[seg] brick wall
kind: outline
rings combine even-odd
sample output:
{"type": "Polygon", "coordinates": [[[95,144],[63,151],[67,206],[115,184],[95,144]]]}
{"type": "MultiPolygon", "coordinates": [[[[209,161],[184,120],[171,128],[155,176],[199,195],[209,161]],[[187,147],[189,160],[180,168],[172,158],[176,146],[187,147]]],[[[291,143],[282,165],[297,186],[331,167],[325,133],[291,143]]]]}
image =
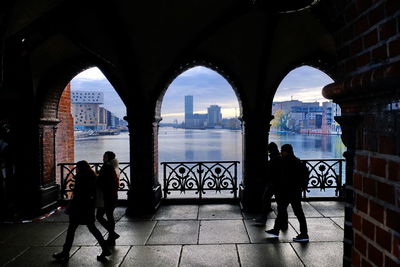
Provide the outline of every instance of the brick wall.
{"type": "MultiPolygon", "coordinates": [[[[60,121],[56,134],[56,163],[67,162],[74,162],[74,129],[73,118],[71,112],[71,88],[69,83],[64,90],[59,102],[58,109],[58,118],[60,121]]],[[[58,166],[57,169],[57,183],[60,183],[60,174],[58,166]]]]}
{"type": "MultiPolygon", "coordinates": [[[[324,94],[329,95],[341,105],[343,115],[357,116],[358,124],[354,137],[354,169],[352,185],[350,185],[354,195],[354,203],[347,203],[353,207],[351,217],[346,216],[346,227],[351,227],[350,236],[352,243],[349,248],[351,253],[351,263],[355,266],[400,266],[400,259],[400,139],[400,110],[396,105],[399,101],[400,79],[400,0],[338,0],[329,2],[325,11],[330,17],[327,26],[334,34],[338,50],[337,77],[336,83],[324,88],[324,94]]],[[[345,247],[345,255],[350,253],[345,247]]]]}

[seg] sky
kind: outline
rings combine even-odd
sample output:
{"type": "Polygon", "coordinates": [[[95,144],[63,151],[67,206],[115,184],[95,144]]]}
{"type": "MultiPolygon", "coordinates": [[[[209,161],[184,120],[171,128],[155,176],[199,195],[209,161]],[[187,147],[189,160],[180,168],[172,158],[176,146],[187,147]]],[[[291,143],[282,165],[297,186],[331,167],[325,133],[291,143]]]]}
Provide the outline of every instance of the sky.
{"type": "MultiPolygon", "coordinates": [[[[194,113],[207,113],[207,107],[211,105],[217,105],[221,106],[221,111],[224,118],[234,117],[239,115],[239,105],[235,94],[231,86],[222,76],[210,69],[203,67],[194,67],[181,74],[171,83],[164,96],[162,104],[161,113],[164,123],[174,122],[175,118],[179,122],[183,122],[184,112],[184,95],[193,95],[194,109],[194,113]]],[[[306,66],[302,66],[292,71],[284,78],[279,86],[273,101],[298,100],[306,102],[322,102],[327,100],[323,98],[321,91],[325,85],[334,82],[331,78],[324,73],[314,68],[306,66]]],[[[98,68],[92,68],[78,74],[71,82],[71,89],[75,91],[100,91],[104,93],[104,107],[109,110],[117,116],[121,118],[126,115],[126,109],[122,101],[112,86],[98,68]]]]}

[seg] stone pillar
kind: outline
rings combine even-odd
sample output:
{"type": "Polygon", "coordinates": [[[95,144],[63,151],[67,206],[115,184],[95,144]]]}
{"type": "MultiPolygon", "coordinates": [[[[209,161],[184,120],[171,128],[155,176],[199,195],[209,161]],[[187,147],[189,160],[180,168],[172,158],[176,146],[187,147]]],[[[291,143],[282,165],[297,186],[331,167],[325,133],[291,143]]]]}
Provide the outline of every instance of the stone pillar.
{"type": "Polygon", "coordinates": [[[57,126],[60,121],[54,118],[41,118],[38,126],[39,134],[39,142],[40,180],[40,207],[42,213],[56,206],[59,199],[60,186],[56,184],[56,136],[57,126]]]}
{"type": "Polygon", "coordinates": [[[128,194],[128,205],[127,214],[140,214],[154,212],[159,206],[161,199],[161,187],[158,178],[158,149],[157,145],[158,141],[158,126],[160,119],[156,118],[153,116],[144,116],[142,113],[140,118],[124,117],[128,121],[128,125],[130,137],[130,162],[131,166],[130,170],[131,184],[128,194]]]}
{"type": "Polygon", "coordinates": [[[259,119],[263,116],[248,116],[243,118],[243,155],[242,168],[243,172],[242,179],[242,183],[239,189],[240,202],[243,209],[247,211],[260,211],[262,200],[262,196],[267,178],[266,164],[268,159],[268,153],[267,149],[270,124],[270,119],[264,119],[269,116],[259,119]]]}
{"type": "Polygon", "coordinates": [[[339,117],[335,117],[335,120],[341,125],[342,131],[342,140],[347,149],[347,150],[343,155],[346,160],[346,170],[345,174],[346,182],[344,186],[345,206],[345,215],[344,238],[344,249],[343,266],[351,266],[352,258],[353,236],[353,228],[352,221],[354,201],[353,182],[354,160],[356,150],[356,146],[357,130],[362,117],[357,115],[345,114],[339,117]]]}

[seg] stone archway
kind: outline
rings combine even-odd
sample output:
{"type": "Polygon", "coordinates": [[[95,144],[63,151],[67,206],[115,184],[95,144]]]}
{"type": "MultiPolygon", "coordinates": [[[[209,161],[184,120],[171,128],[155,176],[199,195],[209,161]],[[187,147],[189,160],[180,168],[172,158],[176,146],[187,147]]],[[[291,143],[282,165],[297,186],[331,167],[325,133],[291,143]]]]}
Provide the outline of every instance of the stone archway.
{"type": "MultiPolygon", "coordinates": [[[[168,88],[168,92],[159,98],[163,105],[163,122],[172,122],[172,115],[178,116],[182,123],[174,125],[174,129],[159,128],[157,152],[159,161],[191,162],[195,164],[201,161],[215,162],[220,161],[237,161],[242,162],[242,140],[241,123],[238,118],[241,114],[242,107],[238,102],[238,94],[232,87],[233,81],[226,81],[226,74],[217,67],[210,68],[203,65],[195,65],[191,68],[188,67],[177,75],[168,88]],[[184,97],[189,99],[187,110],[183,107],[184,97]],[[224,144],[230,140],[232,148],[224,144]],[[228,122],[234,123],[236,127],[229,126],[228,122]],[[174,134],[174,138],[170,139],[170,133],[174,134]],[[227,137],[224,142],[219,139],[227,137]],[[169,152],[164,148],[169,146],[169,152]],[[218,120],[215,116],[221,116],[218,120]],[[185,115],[180,115],[185,111],[185,115]]],[[[238,164],[236,168],[231,169],[234,175],[233,169],[237,169],[239,184],[241,180],[242,164],[238,164]]],[[[201,179],[197,175],[192,177],[199,183],[201,179]]],[[[195,199],[201,195],[199,190],[199,195],[192,195],[195,199]]],[[[160,179],[164,172],[160,172],[160,179]]],[[[214,195],[224,197],[218,193],[214,195]]]]}

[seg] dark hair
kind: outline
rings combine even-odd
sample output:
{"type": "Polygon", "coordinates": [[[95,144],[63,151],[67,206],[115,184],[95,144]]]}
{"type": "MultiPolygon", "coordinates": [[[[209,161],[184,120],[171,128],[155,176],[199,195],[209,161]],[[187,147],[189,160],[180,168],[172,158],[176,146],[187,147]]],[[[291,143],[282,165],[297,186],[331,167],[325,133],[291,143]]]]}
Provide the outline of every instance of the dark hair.
{"type": "Polygon", "coordinates": [[[294,155],[293,148],[291,144],[284,144],[283,146],[282,144],[281,151],[281,152],[285,152],[291,155],[294,155]]]}
{"type": "Polygon", "coordinates": [[[273,142],[270,142],[267,147],[268,152],[270,152],[272,154],[279,154],[279,150],[277,144],[273,142]]]}
{"type": "Polygon", "coordinates": [[[91,174],[89,175],[95,174],[94,172],[87,161],[84,160],[77,162],[76,168],[78,172],[84,175],[91,174]]]}
{"type": "Polygon", "coordinates": [[[116,158],[116,156],[114,152],[110,151],[107,151],[103,154],[107,155],[108,160],[112,160],[116,158]]]}

